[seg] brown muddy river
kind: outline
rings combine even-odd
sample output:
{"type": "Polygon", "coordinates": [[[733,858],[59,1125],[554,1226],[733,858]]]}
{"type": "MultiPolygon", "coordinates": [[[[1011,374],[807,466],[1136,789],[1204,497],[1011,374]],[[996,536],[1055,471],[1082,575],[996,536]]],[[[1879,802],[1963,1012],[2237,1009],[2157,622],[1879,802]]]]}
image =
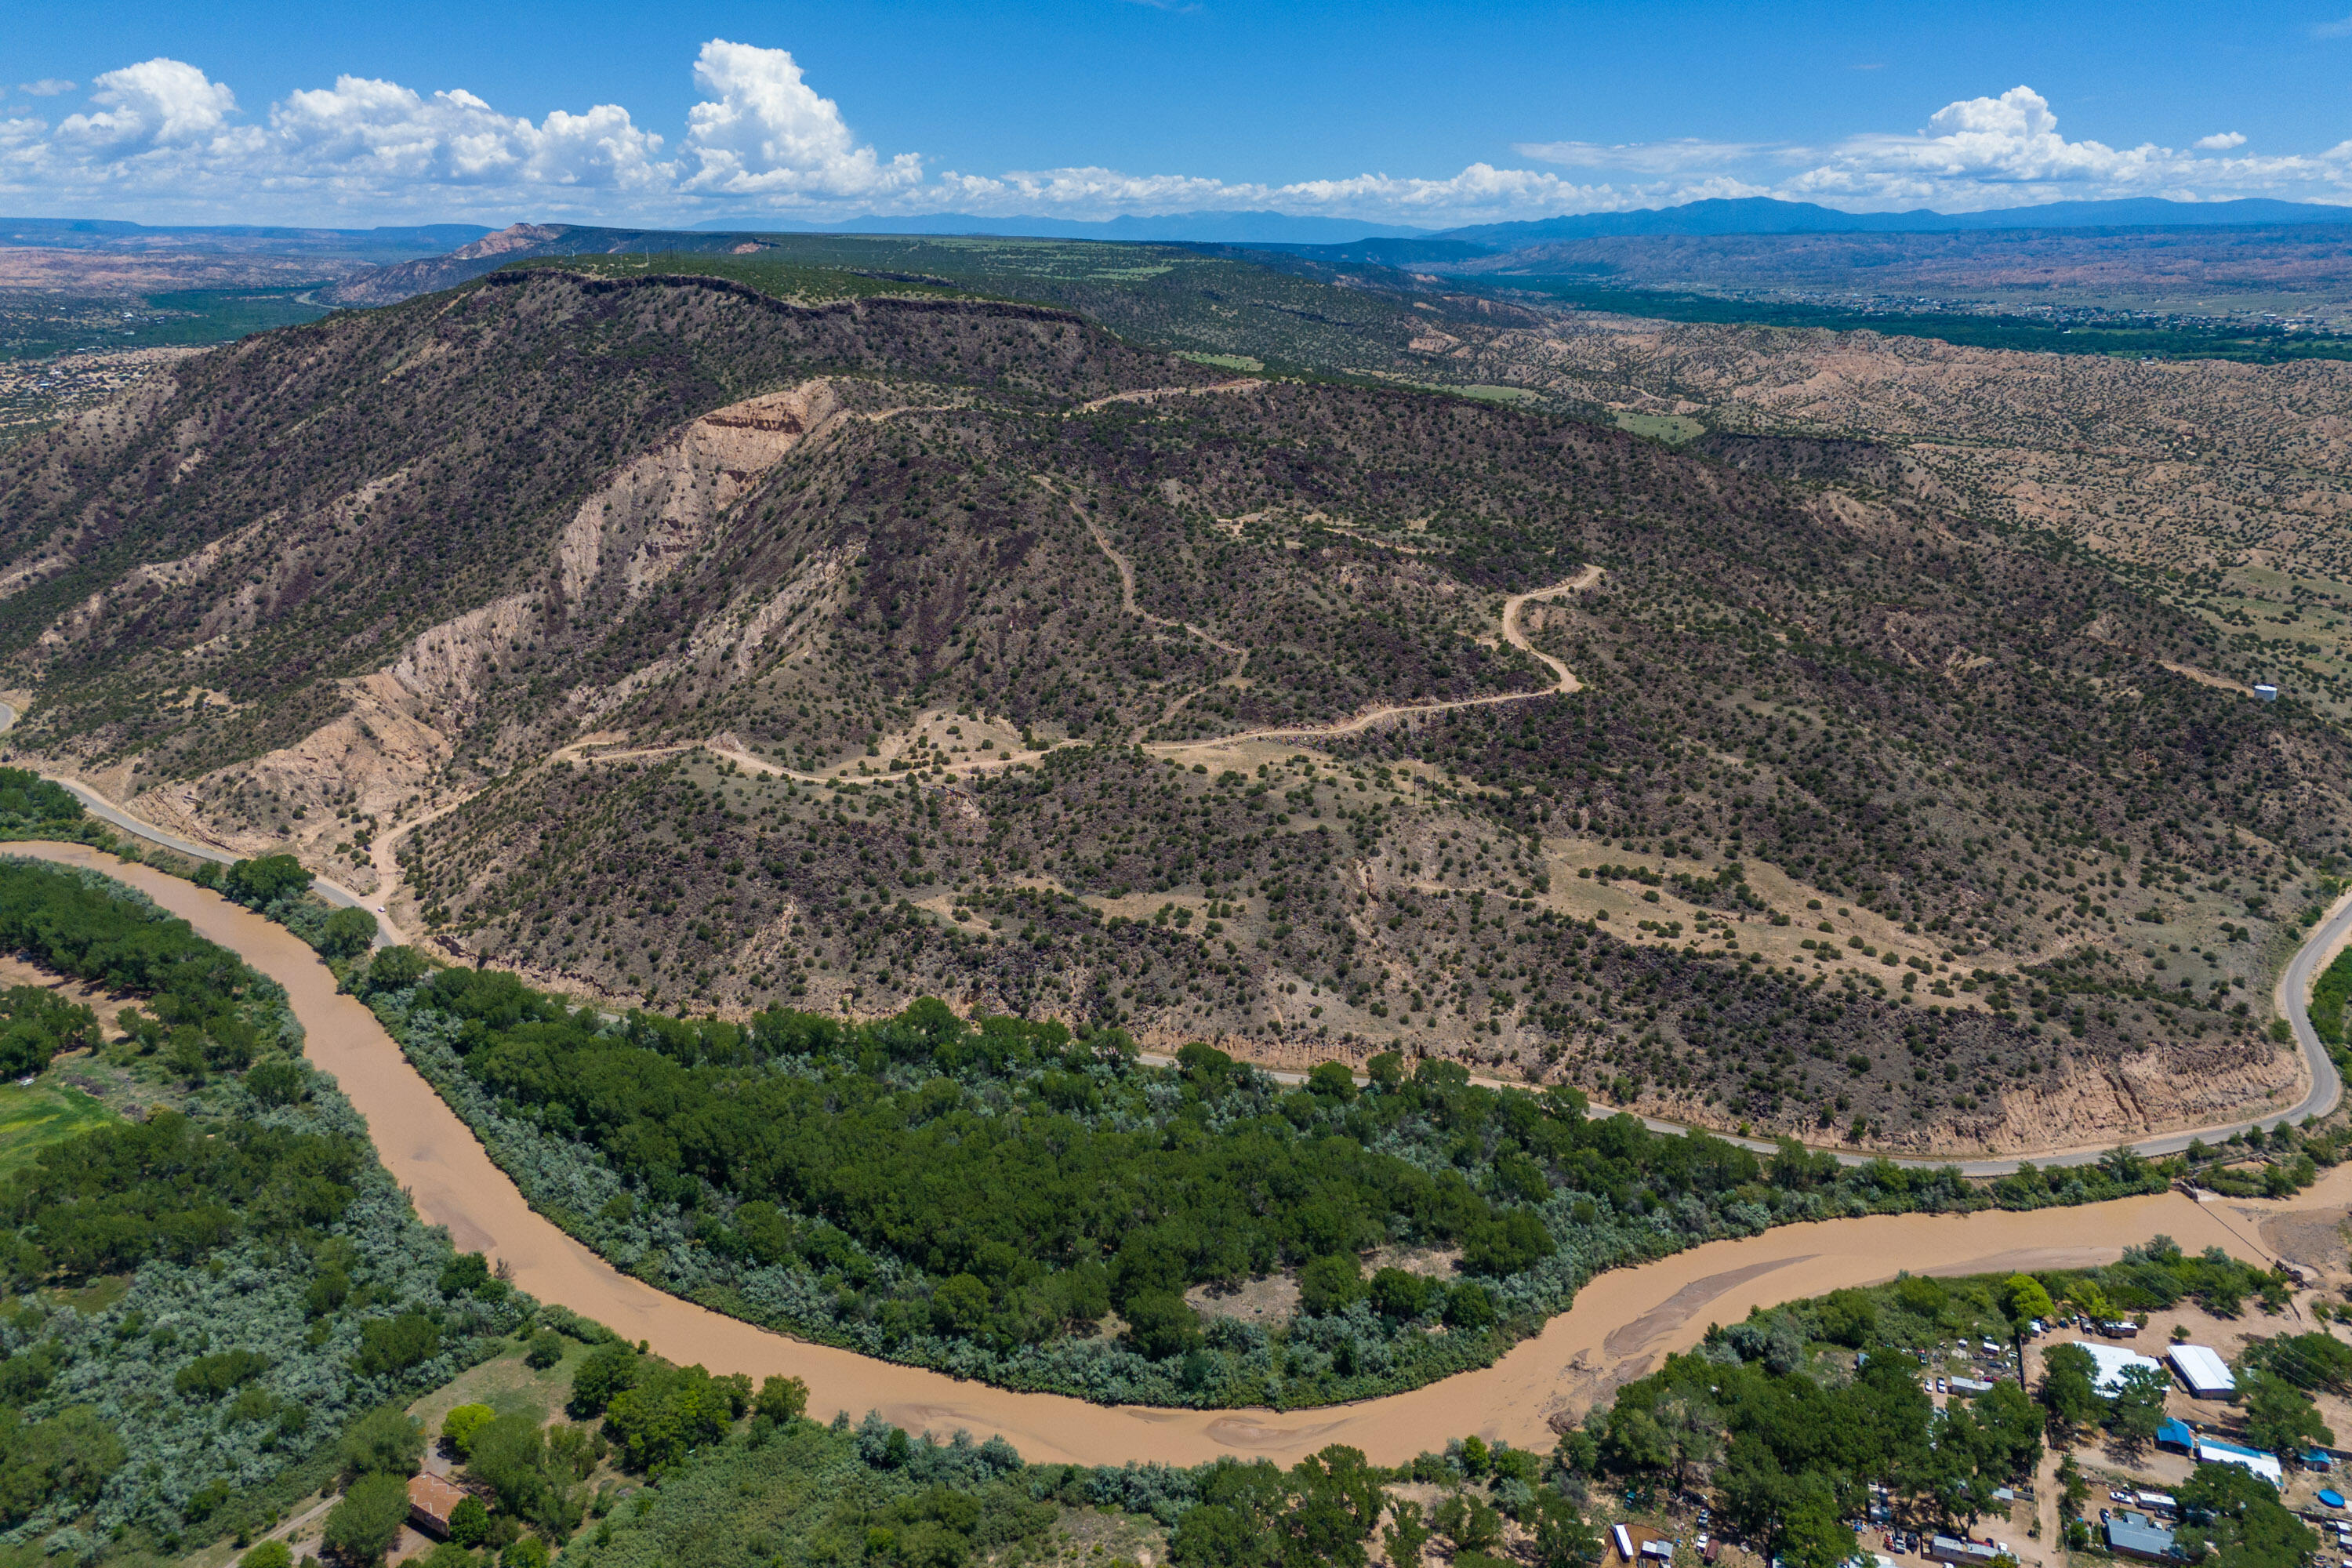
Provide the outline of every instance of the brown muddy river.
{"type": "Polygon", "coordinates": [[[283,984],[307,1033],[306,1052],[366,1117],[383,1160],[428,1223],[446,1226],[457,1246],[506,1261],[519,1288],[599,1321],[677,1363],[700,1363],[718,1373],[799,1374],[809,1384],[813,1416],[875,1410],[912,1431],[1001,1433],[1031,1461],[1113,1465],[1133,1459],[1190,1466],[1226,1453],[1289,1462],[1328,1443],[1349,1443],[1387,1465],[1472,1432],[1535,1449],[1551,1447],[1550,1415],[1574,1411],[1753,1308],[1911,1273],[1955,1274],[2114,1261],[2125,1246],[2165,1231],[2191,1252],[2211,1246],[2268,1263],[2259,1226],[2297,1211],[2341,1208],[2352,1195],[2352,1163],[2288,1203],[2199,1204],[2178,1193],[2030,1214],[1878,1216],[1782,1226],[1753,1238],[1710,1243],[1651,1265],[1603,1274],[1581,1290],[1572,1309],[1490,1367],[1391,1397],[1310,1411],[1195,1411],[1094,1405],[1063,1396],[1013,1393],[791,1339],[707,1310],[618,1272],[536,1213],[371,1015],[291,932],[185,881],[76,845],[13,845],[3,849],[98,869],[134,887],[283,984]]]}

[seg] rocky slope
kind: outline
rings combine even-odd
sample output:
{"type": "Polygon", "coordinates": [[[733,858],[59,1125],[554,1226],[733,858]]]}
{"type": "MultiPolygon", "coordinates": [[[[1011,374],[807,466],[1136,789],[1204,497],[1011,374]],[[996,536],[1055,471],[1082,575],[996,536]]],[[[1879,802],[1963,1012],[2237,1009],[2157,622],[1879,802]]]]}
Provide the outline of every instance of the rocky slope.
{"type": "Polygon", "coordinates": [[[158,818],[255,850],[286,840],[354,884],[397,872],[396,911],[441,942],[614,1001],[885,1009],[924,989],[1297,1059],[1402,1044],[1705,1119],[1909,1147],[2118,1133],[2284,1092],[2294,1068],[2263,1029],[2265,964],[2346,831],[2347,746],[2333,728],[2191,679],[2212,633],[2088,564],[2014,546],[1923,495],[1799,485],[1562,417],[1421,393],[1269,380],[1135,347],[1057,310],[869,295],[797,304],[725,279],[530,271],[255,340],[189,362],[0,464],[0,655],[31,710],[13,742],[84,772],[158,818]]]}

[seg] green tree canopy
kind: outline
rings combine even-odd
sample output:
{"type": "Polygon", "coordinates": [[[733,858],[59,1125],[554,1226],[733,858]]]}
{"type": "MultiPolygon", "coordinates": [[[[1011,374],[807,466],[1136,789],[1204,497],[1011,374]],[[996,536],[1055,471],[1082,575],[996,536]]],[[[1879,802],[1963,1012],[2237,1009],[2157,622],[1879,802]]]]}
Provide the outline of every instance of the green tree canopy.
{"type": "Polygon", "coordinates": [[[2175,1492],[2185,1516],[2195,1521],[2178,1532],[2180,1542],[2193,1553],[2202,1550],[2211,1553],[2203,1559],[2212,1568],[2301,1568],[2318,1545],[2317,1536],[2283,1505],[2276,1489],[2238,1465],[2200,1465],[2175,1492]]]}
{"type": "Polygon", "coordinates": [[[322,1531],[323,1543],[332,1552],[354,1563],[377,1563],[397,1539],[408,1515],[409,1502],[405,1476],[370,1472],[352,1482],[329,1513],[322,1531]]]}

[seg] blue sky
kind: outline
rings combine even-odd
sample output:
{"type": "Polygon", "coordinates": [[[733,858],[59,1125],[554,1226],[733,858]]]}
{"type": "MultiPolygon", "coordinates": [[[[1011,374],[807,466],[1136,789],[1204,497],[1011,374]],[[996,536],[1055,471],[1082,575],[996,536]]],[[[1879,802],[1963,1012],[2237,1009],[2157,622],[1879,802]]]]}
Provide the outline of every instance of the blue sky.
{"type": "Polygon", "coordinates": [[[1972,208],[2110,195],[2352,200],[2352,0],[2313,5],[1286,5],[1084,0],[1024,5],[856,4],[296,5],[274,0],[26,5],[19,0],[0,53],[0,205],[18,214],[345,223],[558,218],[660,223],[948,211],[1079,217],[1248,206],[1425,226],[1656,205],[1707,195],[1781,195],[1852,208],[1972,208]]]}

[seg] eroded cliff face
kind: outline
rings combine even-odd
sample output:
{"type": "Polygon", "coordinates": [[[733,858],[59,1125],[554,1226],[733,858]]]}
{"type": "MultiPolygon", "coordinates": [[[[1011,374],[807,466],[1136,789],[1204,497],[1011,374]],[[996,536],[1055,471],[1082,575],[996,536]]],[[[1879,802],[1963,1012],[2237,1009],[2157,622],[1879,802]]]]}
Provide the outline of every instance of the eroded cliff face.
{"type": "MultiPolygon", "coordinates": [[[[698,627],[682,651],[605,682],[581,684],[495,731],[481,759],[461,758],[459,746],[517,659],[570,620],[605,621],[652,593],[728,528],[732,510],[795,449],[850,416],[834,383],[821,379],[735,403],[688,422],[618,469],[581,504],[559,538],[541,582],[419,632],[385,668],[338,682],[343,710],[289,745],[139,795],[137,809],[162,826],[246,853],[287,846],[358,891],[374,892],[382,879],[369,845],[381,827],[448,795],[453,761],[489,764],[559,748],[645,687],[720,648],[747,664],[803,631],[854,557],[845,552],[821,552],[771,594],[746,587],[744,604],[698,627]],[[249,807],[256,797],[299,807],[302,816],[257,820],[249,807]]],[[[263,528],[260,522],[180,560],[132,568],[122,583],[92,597],[44,634],[45,646],[69,647],[118,595],[153,581],[191,585],[234,565],[263,528]]],[[[390,479],[327,507],[328,519],[378,499],[390,479]]],[[[117,763],[101,781],[121,788],[134,783],[130,764],[117,763]]],[[[241,604],[249,591],[231,587],[223,604],[241,604]]]]}
{"type": "Polygon", "coordinates": [[[2296,1049],[2257,1037],[2247,1041],[2194,1039],[2158,1045],[2109,1060],[2071,1058],[2055,1084],[2040,1089],[2012,1089],[2000,1097],[1998,1120],[1982,1134],[1987,1146],[1996,1152],[2076,1147],[2212,1122],[2233,1115],[2252,1116],[2291,1103],[2305,1083],[2305,1070],[2296,1049]]]}
{"type": "Polygon", "coordinates": [[[842,400],[830,381],[815,381],[729,405],[685,424],[652,450],[625,463],[579,506],[561,534],[542,581],[419,633],[389,667],[389,673],[446,727],[458,730],[472,721],[482,696],[514,654],[567,622],[604,620],[662,587],[676,571],[724,531],[731,510],[802,443],[824,433],[843,414],[842,400]]]}

